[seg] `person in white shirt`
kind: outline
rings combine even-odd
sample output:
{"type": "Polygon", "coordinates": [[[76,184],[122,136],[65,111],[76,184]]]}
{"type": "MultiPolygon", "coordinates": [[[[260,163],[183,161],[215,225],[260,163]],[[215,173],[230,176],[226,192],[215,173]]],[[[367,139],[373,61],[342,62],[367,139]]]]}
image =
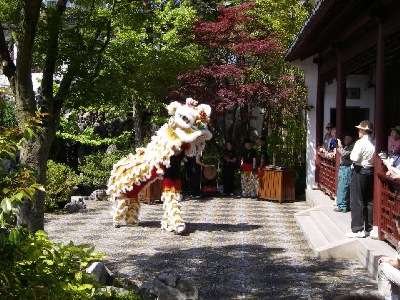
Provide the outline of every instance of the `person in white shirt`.
{"type": "Polygon", "coordinates": [[[350,159],[353,163],[354,171],[351,179],[350,188],[351,228],[352,232],[346,234],[347,237],[354,238],[365,238],[369,235],[373,225],[372,221],[373,211],[373,182],[374,162],[375,146],[371,135],[373,131],[373,126],[371,122],[367,120],[363,120],[359,125],[354,127],[358,128],[359,139],[355,144],[353,149],[350,155],[350,159]]]}

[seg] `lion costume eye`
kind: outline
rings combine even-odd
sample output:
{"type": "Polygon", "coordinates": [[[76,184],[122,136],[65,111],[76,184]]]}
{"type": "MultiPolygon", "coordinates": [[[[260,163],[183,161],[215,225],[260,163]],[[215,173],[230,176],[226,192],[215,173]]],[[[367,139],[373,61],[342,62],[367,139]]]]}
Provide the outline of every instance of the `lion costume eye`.
{"type": "Polygon", "coordinates": [[[189,118],[186,116],[184,116],[180,115],[181,119],[187,123],[189,124],[190,122],[189,118]]]}

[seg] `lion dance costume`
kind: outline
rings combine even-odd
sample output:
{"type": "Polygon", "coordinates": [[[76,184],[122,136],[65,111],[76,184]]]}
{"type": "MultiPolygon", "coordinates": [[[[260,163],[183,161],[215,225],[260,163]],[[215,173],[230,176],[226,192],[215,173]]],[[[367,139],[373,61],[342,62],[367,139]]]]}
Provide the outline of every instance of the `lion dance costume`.
{"type": "Polygon", "coordinates": [[[161,223],[161,228],[168,231],[173,231],[178,234],[185,230],[185,224],[181,216],[180,204],[181,196],[180,191],[181,187],[179,178],[171,175],[172,168],[176,168],[183,154],[190,156],[196,156],[204,150],[206,140],[210,140],[213,136],[207,127],[211,113],[211,106],[203,104],[198,105],[197,101],[188,98],[185,105],[175,101],[166,106],[170,117],[169,122],[165,124],[159,129],[145,148],[137,148],[135,154],[130,154],[116,163],[113,167],[108,183],[108,190],[109,200],[113,202],[112,211],[113,222],[115,227],[119,227],[122,220],[128,225],[137,225],[140,207],[138,195],[142,189],[155,180],[163,178],[163,189],[161,199],[163,203],[164,213],[161,223]]]}

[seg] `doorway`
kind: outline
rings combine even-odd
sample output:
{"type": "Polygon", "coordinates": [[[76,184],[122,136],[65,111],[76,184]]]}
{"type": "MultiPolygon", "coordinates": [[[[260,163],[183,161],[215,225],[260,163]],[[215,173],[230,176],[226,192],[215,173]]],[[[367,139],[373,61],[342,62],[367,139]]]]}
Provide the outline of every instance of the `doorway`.
{"type": "MultiPolygon", "coordinates": [[[[357,135],[357,131],[359,131],[354,127],[357,125],[362,121],[365,120],[369,120],[370,113],[370,109],[368,108],[354,107],[346,107],[345,112],[344,120],[343,129],[341,134],[348,132],[354,137],[358,136],[357,135]]],[[[336,108],[331,108],[330,113],[330,119],[332,124],[336,124],[336,108]]]]}

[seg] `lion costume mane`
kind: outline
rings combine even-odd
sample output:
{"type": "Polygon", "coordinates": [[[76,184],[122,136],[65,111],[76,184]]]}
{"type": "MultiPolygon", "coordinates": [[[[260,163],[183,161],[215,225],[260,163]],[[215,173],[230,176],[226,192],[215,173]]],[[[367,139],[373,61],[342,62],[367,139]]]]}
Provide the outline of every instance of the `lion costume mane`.
{"type": "MultiPolygon", "coordinates": [[[[110,201],[114,202],[112,212],[114,225],[119,228],[119,221],[124,219],[128,225],[137,225],[140,206],[138,195],[142,189],[155,180],[163,178],[164,170],[170,167],[170,158],[178,152],[185,151],[186,156],[196,156],[204,150],[206,140],[210,140],[213,136],[207,127],[211,113],[211,106],[203,104],[198,105],[196,100],[188,98],[185,105],[175,101],[170,103],[167,107],[170,120],[165,124],[152,136],[150,141],[145,148],[137,148],[135,154],[130,154],[119,161],[114,165],[108,183],[107,191],[110,201]]],[[[163,198],[165,213],[162,222],[162,229],[178,232],[184,230],[184,224],[180,214],[180,186],[167,186],[163,185],[163,198]]]]}

